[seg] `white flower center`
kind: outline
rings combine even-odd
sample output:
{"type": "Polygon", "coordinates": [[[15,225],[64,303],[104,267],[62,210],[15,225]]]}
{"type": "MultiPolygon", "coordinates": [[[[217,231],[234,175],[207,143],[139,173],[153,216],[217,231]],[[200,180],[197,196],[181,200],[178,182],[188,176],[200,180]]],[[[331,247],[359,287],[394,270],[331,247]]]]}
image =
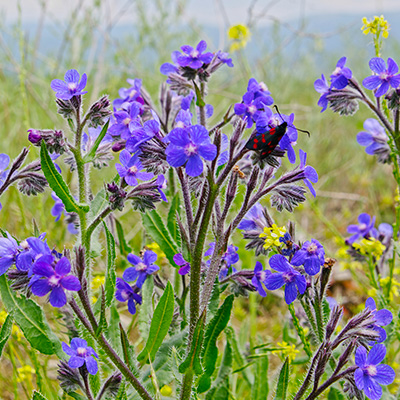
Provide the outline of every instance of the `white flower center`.
{"type": "Polygon", "coordinates": [[[129,95],[129,98],[132,98],[136,95],[137,91],[136,90],[132,90],[129,95]]]}
{"type": "Polygon", "coordinates": [[[375,365],[369,365],[366,367],[366,371],[369,376],[373,376],[377,375],[377,369],[375,365]]]}
{"type": "Polygon", "coordinates": [[[260,82],[259,86],[261,91],[268,91],[268,87],[267,86],[264,82],[260,82]]]}
{"type": "Polygon", "coordinates": [[[312,254],[315,253],[318,247],[314,244],[310,244],[307,249],[308,253],[312,254]]]}
{"type": "Polygon", "coordinates": [[[147,269],[147,265],[142,262],[138,263],[136,266],[136,270],[138,271],[142,271],[147,269]]]}
{"type": "Polygon", "coordinates": [[[20,243],[20,247],[25,250],[28,249],[29,249],[29,245],[27,241],[25,240],[20,243]]]}
{"type": "Polygon", "coordinates": [[[359,230],[365,230],[367,227],[368,226],[364,223],[363,223],[359,225],[359,230]]]}
{"type": "Polygon", "coordinates": [[[382,72],[381,74],[380,72],[379,78],[382,80],[386,80],[389,76],[390,75],[386,72],[382,72]]]}
{"type": "Polygon", "coordinates": [[[195,48],[191,53],[192,54],[190,54],[192,58],[197,58],[199,55],[200,54],[199,51],[198,52],[195,48]]]}
{"type": "Polygon", "coordinates": [[[60,278],[58,275],[55,275],[51,276],[48,280],[49,284],[53,286],[57,286],[59,284],[60,278]]]}
{"type": "Polygon", "coordinates": [[[335,75],[336,76],[340,74],[341,72],[341,68],[339,67],[335,67],[337,68],[333,71],[332,75],[335,75]]]}
{"type": "Polygon", "coordinates": [[[138,170],[138,169],[135,165],[129,168],[129,172],[133,174],[136,174],[138,170]]]}
{"type": "Polygon", "coordinates": [[[68,88],[71,92],[72,91],[76,90],[77,86],[77,84],[75,83],[70,83],[68,84],[68,88]]]}
{"type": "Polygon", "coordinates": [[[131,123],[131,118],[128,117],[124,119],[123,122],[124,125],[129,125],[130,121],[131,123]]]}
{"type": "Polygon", "coordinates": [[[197,153],[197,146],[195,144],[191,143],[189,143],[185,148],[185,153],[188,157],[189,156],[193,155],[197,153]]]}
{"type": "Polygon", "coordinates": [[[266,271],[260,271],[258,274],[258,276],[259,280],[264,281],[266,278],[266,271]]]}
{"type": "Polygon", "coordinates": [[[248,107],[248,111],[250,114],[254,114],[257,110],[257,107],[253,105],[252,105],[248,107]]]}
{"type": "Polygon", "coordinates": [[[122,290],[121,293],[122,298],[125,298],[123,299],[128,300],[130,296],[129,297],[129,293],[125,290],[122,290]]]}
{"type": "Polygon", "coordinates": [[[178,121],[177,123],[176,121],[175,127],[179,128],[183,128],[185,127],[185,123],[184,125],[183,121],[178,121]]]}
{"type": "Polygon", "coordinates": [[[78,347],[77,351],[77,355],[82,357],[86,356],[87,351],[86,348],[80,347],[78,347]]]}

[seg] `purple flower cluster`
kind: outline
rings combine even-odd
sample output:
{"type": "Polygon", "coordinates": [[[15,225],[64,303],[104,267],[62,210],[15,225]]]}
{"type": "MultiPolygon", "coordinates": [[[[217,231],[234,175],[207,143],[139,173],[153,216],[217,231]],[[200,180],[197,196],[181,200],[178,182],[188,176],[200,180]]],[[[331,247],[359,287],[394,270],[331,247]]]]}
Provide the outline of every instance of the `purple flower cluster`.
{"type": "Polygon", "coordinates": [[[362,146],[366,147],[365,152],[370,155],[374,155],[378,156],[379,161],[384,162],[390,159],[390,148],[388,144],[389,139],[384,129],[380,123],[376,120],[372,118],[366,119],[363,126],[365,131],[357,133],[357,142],[362,146]]]}
{"type": "Polygon", "coordinates": [[[343,57],[338,61],[335,69],[330,76],[330,86],[324,75],[321,75],[321,79],[316,80],[314,83],[314,87],[317,92],[321,94],[321,96],[318,102],[318,106],[322,107],[321,112],[325,111],[328,105],[328,100],[327,96],[334,90],[342,90],[348,85],[349,81],[352,77],[352,72],[349,68],[345,67],[346,61],[347,61],[346,57],[343,57]]]}
{"type": "Polygon", "coordinates": [[[130,267],[125,270],[123,274],[123,279],[128,282],[136,281],[136,287],[141,288],[144,282],[148,276],[153,274],[159,270],[158,266],[153,263],[157,260],[157,254],[150,250],[146,250],[144,253],[143,258],[141,258],[131,253],[127,257],[128,261],[135,267],[130,267]]]}
{"type": "Polygon", "coordinates": [[[139,159],[139,154],[137,153],[132,156],[127,150],[123,150],[120,154],[120,157],[119,157],[121,164],[117,163],[115,166],[117,170],[120,177],[124,179],[127,185],[132,186],[138,185],[138,180],[147,180],[152,179],[154,175],[152,173],[142,172],[143,167],[139,159]]]}
{"type": "Polygon", "coordinates": [[[358,240],[365,238],[374,238],[386,243],[391,238],[393,234],[393,230],[392,226],[386,223],[382,223],[378,226],[378,230],[374,227],[376,218],[371,216],[367,213],[363,213],[358,216],[358,225],[353,224],[348,226],[347,232],[353,235],[345,241],[351,245],[358,240]]]}

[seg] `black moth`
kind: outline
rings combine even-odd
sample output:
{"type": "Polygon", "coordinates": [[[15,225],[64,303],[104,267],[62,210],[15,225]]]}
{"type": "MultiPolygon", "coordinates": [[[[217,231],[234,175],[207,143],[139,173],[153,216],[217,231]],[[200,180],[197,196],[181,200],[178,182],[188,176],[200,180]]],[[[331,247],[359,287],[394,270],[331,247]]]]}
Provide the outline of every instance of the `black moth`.
{"type": "Polygon", "coordinates": [[[247,149],[259,152],[262,160],[269,156],[279,143],[286,131],[287,127],[287,122],[283,122],[283,123],[275,127],[264,133],[259,133],[249,139],[245,146],[247,149]]]}

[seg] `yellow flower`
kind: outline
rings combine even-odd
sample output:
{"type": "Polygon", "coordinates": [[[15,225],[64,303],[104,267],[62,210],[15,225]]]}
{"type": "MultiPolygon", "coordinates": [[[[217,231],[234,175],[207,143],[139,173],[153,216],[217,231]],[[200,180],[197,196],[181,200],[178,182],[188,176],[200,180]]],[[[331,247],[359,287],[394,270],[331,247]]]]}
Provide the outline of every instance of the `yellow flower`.
{"type": "Polygon", "coordinates": [[[17,368],[18,377],[17,380],[19,382],[26,381],[30,381],[32,376],[35,372],[35,368],[34,370],[30,365],[27,365],[17,368]]]}
{"type": "MultiPolygon", "coordinates": [[[[389,300],[392,301],[393,301],[394,297],[398,297],[400,293],[399,291],[400,283],[395,277],[392,277],[389,295],[389,300]]],[[[384,289],[389,286],[390,281],[390,277],[380,278],[380,284],[384,289]]]]}
{"type": "Polygon", "coordinates": [[[273,245],[277,246],[281,246],[283,243],[279,241],[279,238],[284,236],[286,232],[286,228],[284,227],[279,227],[275,224],[273,224],[272,227],[266,227],[264,228],[264,232],[259,235],[260,238],[265,238],[265,243],[263,247],[267,249],[273,246],[273,245]]]}
{"type": "Polygon", "coordinates": [[[103,275],[96,275],[93,279],[91,285],[92,290],[96,290],[100,288],[101,286],[105,284],[105,276],[103,275]]]}
{"type": "Polygon", "coordinates": [[[288,344],[284,341],[280,342],[282,343],[277,342],[277,346],[281,347],[281,349],[272,351],[273,354],[278,354],[280,353],[284,358],[288,357],[290,363],[291,362],[295,360],[296,356],[300,351],[296,349],[295,345],[294,344],[290,345],[288,344]]]}
{"type": "Polygon", "coordinates": [[[377,289],[373,288],[372,288],[367,291],[367,295],[370,297],[376,297],[377,293],[377,289]]]}
{"type": "Polygon", "coordinates": [[[246,25],[242,24],[238,24],[238,25],[231,26],[228,30],[228,37],[232,42],[230,47],[230,51],[233,52],[245,47],[250,38],[251,34],[249,29],[246,25]]]}
{"type": "Polygon", "coordinates": [[[0,325],[3,325],[6,319],[7,315],[8,315],[6,311],[2,310],[1,312],[0,310],[0,325]]]}
{"type": "Polygon", "coordinates": [[[376,239],[371,237],[372,238],[366,239],[367,238],[362,239],[360,243],[354,243],[353,246],[355,249],[359,250],[362,255],[369,255],[374,256],[378,261],[381,256],[386,248],[381,242],[376,239]]]}
{"type": "Polygon", "coordinates": [[[389,34],[389,32],[390,26],[386,20],[385,20],[383,15],[379,16],[381,17],[375,16],[373,17],[375,18],[369,21],[365,16],[362,20],[363,24],[362,28],[361,29],[365,35],[369,34],[370,33],[377,36],[378,37],[382,34],[382,38],[387,38],[389,34]]]}
{"type": "Polygon", "coordinates": [[[165,258],[166,256],[164,252],[162,251],[160,247],[157,243],[154,242],[146,246],[146,249],[151,250],[157,254],[158,258],[165,258]]]}
{"type": "Polygon", "coordinates": [[[161,395],[163,396],[170,397],[172,393],[172,388],[169,386],[168,385],[164,385],[160,390],[161,395]]]}

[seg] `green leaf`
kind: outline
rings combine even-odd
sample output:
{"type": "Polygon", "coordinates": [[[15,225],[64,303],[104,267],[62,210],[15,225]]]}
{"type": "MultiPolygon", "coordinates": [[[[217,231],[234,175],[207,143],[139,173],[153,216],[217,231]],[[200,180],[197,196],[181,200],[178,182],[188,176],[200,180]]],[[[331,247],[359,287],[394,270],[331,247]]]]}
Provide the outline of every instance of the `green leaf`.
{"type": "Polygon", "coordinates": [[[85,397],[75,392],[68,392],[68,395],[74,399],[77,400],[87,400],[87,397],[85,397]]]}
{"type": "Polygon", "coordinates": [[[104,221],[103,223],[106,234],[107,244],[107,269],[105,279],[105,303],[106,307],[110,306],[112,302],[114,297],[116,281],[115,264],[116,255],[115,246],[115,241],[112,234],[108,229],[104,221]]]}
{"type": "Polygon", "coordinates": [[[226,327],[229,321],[234,299],[234,295],[229,295],[226,299],[210,322],[207,325],[202,353],[202,363],[204,368],[204,372],[198,383],[198,393],[202,393],[208,390],[211,385],[211,377],[215,369],[216,361],[218,357],[217,339],[220,334],[226,327]]]}
{"type": "Polygon", "coordinates": [[[104,125],[100,133],[92,147],[88,153],[84,156],[83,161],[84,163],[88,163],[94,160],[96,155],[96,152],[101,142],[105,136],[107,132],[110,120],[108,120],[104,125]]]}
{"type": "Polygon", "coordinates": [[[279,376],[276,392],[274,400],[285,400],[287,396],[288,385],[289,381],[289,364],[288,359],[287,357],[281,369],[279,376]]]}
{"type": "Polygon", "coordinates": [[[157,351],[165,337],[171,324],[174,310],[174,294],[172,286],[168,281],[163,294],[158,303],[153,315],[151,322],[149,335],[145,346],[141,353],[138,356],[138,361],[141,362],[147,360],[148,355],[153,363],[157,351]]]}
{"type": "Polygon", "coordinates": [[[142,304],[137,311],[139,314],[138,316],[139,326],[138,326],[140,334],[142,338],[147,338],[149,335],[150,326],[152,311],[152,303],[154,288],[154,283],[153,279],[146,279],[142,287],[142,304]]]}
{"type": "Polygon", "coordinates": [[[132,251],[132,250],[125,240],[125,238],[122,226],[119,220],[115,219],[116,228],[117,232],[118,239],[120,251],[121,254],[125,256],[132,251]]]}
{"type": "Polygon", "coordinates": [[[268,396],[269,389],[268,376],[268,368],[269,364],[268,360],[268,356],[258,359],[255,364],[254,369],[254,383],[252,387],[252,394],[251,396],[252,400],[267,400],[268,396]]]}
{"type": "Polygon", "coordinates": [[[145,230],[160,247],[173,267],[177,267],[173,260],[173,256],[178,253],[177,247],[170,234],[166,228],[160,216],[155,209],[142,215],[143,223],[145,230]]]}
{"type": "Polygon", "coordinates": [[[176,219],[176,215],[180,208],[180,200],[178,192],[174,197],[171,203],[171,205],[168,213],[167,226],[170,233],[173,239],[179,248],[180,246],[181,248],[181,238],[179,228],[176,219]]]}
{"type": "Polygon", "coordinates": [[[345,400],[346,398],[339,390],[333,387],[331,387],[329,392],[328,395],[327,399],[330,400],[345,400]]]}
{"type": "Polygon", "coordinates": [[[123,353],[125,363],[126,363],[131,371],[133,371],[135,367],[135,364],[133,356],[134,354],[133,346],[130,345],[128,337],[121,323],[119,324],[120,332],[121,342],[123,353]]]}
{"type": "Polygon", "coordinates": [[[48,399],[39,392],[38,391],[34,391],[33,393],[32,400],[46,400],[48,399]]]}
{"type": "Polygon", "coordinates": [[[110,311],[108,327],[106,331],[106,336],[111,343],[112,347],[116,350],[118,354],[122,354],[122,347],[120,337],[120,330],[119,326],[120,322],[120,318],[119,313],[114,303],[110,307],[110,311]]]}
{"type": "Polygon", "coordinates": [[[8,315],[7,315],[6,319],[3,325],[2,326],[0,333],[0,356],[1,358],[2,351],[6,344],[9,337],[10,337],[12,330],[13,320],[11,314],[10,314],[8,315]]]}
{"type": "Polygon", "coordinates": [[[231,344],[227,341],[224,352],[217,378],[214,383],[211,389],[207,392],[206,396],[206,400],[229,400],[229,377],[231,373],[233,359],[232,348],[231,344]]]}
{"type": "Polygon", "coordinates": [[[107,329],[107,322],[105,313],[106,307],[106,300],[104,288],[105,287],[101,286],[101,299],[100,314],[100,318],[97,329],[95,333],[97,337],[99,337],[103,330],[107,329]]]}
{"type": "Polygon", "coordinates": [[[0,289],[2,300],[8,312],[12,314],[14,319],[24,334],[24,335],[32,347],[44,354],[51,355],[56,354],[63,358],[63,353],[61,349],[61,343],[51,330],[46,321],[42,308],[37,305],[33,300],[27,299],[23,296],[19,297],[10,289],[5,275],[0,276],[0,289]]]}
{"type": "Polygon", "coordinates": [[[104,188],[103,187],[96,195],[91,202],[90,205],[89,219],[90,221],[94,220],[97,216],[108,204],[108,202],[106,192],[104,188]]]}
{"type": "Polygon", "coordinates": [[[85,213],[89,211],[89,205],[81,205],[77,203],[71,194],[68,187],[64,181],[60,173],[56,169],[52,160],[47,150],[46,145],[44,141],[42,141],[41,149],[40,154],[41,164],[42,170],[51,188],[62,201],[64,205],[67,212],[74,212],[79,213],[83,211],[85,213]]]}
{"type": "Polygon", "coordinates": [[[191,345],[190,350],[187,356],[184,361],[180,364],[179,369],[179,373],[184,373],[190,369],[194,371],[196,375],[202,375],[203,371],[200,360],[201,348],[203,340],[205,319],[207,313],[203,312],[198,320],[194,331],[191,345]]]}
{"type": "Polygon", "coordinates": [[[200,90],[195,82],[193,81],[195,89],[196,97],[196,105],[200,107],[204,107],[206,105],[202,97],[200,90]]]}

